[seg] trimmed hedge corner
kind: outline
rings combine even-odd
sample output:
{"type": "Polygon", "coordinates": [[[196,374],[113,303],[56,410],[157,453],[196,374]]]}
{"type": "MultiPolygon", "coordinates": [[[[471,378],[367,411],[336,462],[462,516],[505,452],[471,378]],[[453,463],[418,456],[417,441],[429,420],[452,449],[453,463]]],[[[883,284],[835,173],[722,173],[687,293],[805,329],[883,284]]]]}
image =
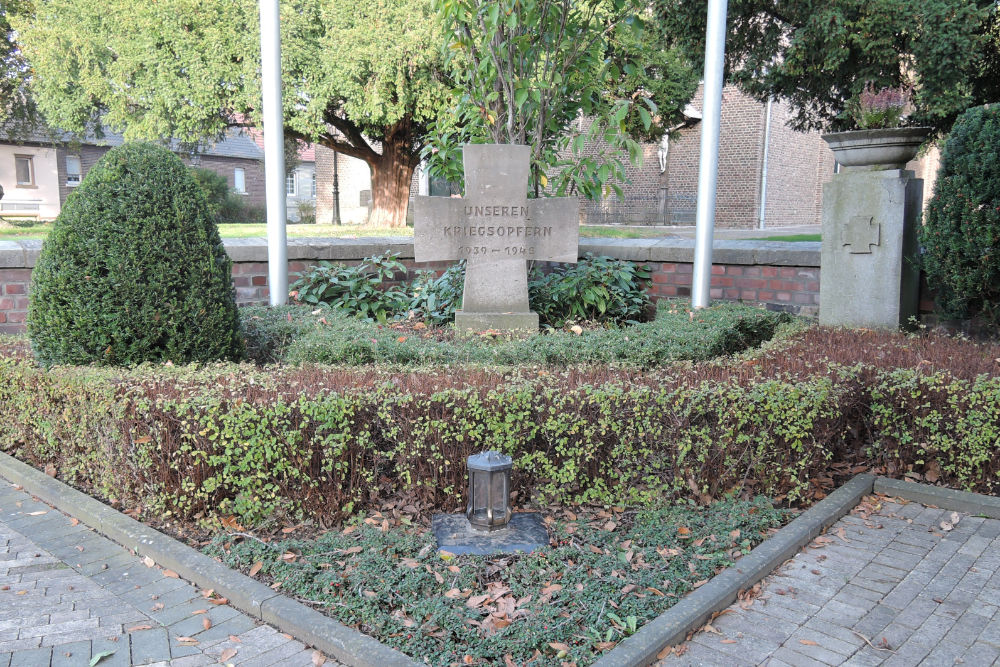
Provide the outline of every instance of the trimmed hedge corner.
{"type": "Polygon", "coordinates": [[[513,455],[518,502],[660,503],[681,496],[704,502],[735,490],[794,500],[810,496],[829,474],[871,468],[889,475],[923,475],[965,490],[1000,492],[1000,379],[995,370],[1000,348],[892,337],[887,334],[811,330],[752,357],[645,372],[620,368],[526,369],[502,371],[471,367],[402,372],[377,369],[343,370],[308,365],[260,370],[248,365],[218,364],[203,368],[145,367],[129,370],[64,368],[46,372],[17,354],[0,360],[0,448],[37,466],[54,465],[60,476],[136,507],[186,518],[233,514],[247,525],[285,516],[311,515],[327,523],[401,493],[441,508],[459,508],[465,484],[464,457],[486,447],[513,455]],[[864,356],[867,362],[837,363],[864,356]]]}

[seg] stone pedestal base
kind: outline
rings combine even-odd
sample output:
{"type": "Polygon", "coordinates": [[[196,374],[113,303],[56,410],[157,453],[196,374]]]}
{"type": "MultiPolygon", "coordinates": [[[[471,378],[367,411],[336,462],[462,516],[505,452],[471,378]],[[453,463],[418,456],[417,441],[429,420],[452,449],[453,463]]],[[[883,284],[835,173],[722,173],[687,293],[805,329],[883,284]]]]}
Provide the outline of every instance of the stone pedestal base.
{"type": "Polygon", "coordinates": [[[820,301],[820,323],[824,325],[895,329],[917,314],[919,283],[916,234],[921,212],[923,181],[914,177],[913,171],[895,169],[882,171],[847,171],[836,175],[824,186],[823,201],[820,301]]]}
{"type": "Polygon", "coordinates": [[[506,528],[489,532],[479,531],[472,528],[464,514],[437,514],[432,516],[432,531],[436,537],[439,549],[456,555],[467,554],[485,555],[503,553],[531,552],[549,546],[549,536],[539,513],[515,513],[506,528]]]}
{"type": "Polygon", "coordinates": [[[455,314],[455,325],[458,330],[479,332],[488,330],[507,331],[526,331],[537,334],[539,327],[539,317],[534,311],[522,312],[482,312],[464,311],[458,310],[455,314]]]}

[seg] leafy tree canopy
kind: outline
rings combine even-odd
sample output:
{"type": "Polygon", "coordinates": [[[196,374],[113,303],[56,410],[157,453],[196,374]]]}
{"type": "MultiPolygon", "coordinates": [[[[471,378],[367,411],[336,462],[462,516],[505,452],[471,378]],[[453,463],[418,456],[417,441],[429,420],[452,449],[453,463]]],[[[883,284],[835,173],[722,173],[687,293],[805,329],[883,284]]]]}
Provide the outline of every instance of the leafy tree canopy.
{"type": "MultiPolygon", "coordinates": [[[[22,12],[14,22],[34,71],[33,85],[43,113],[53,125],[78,131],[101,122],[123,131],[127,138],[161,139],[171,137],[192,142],[221,136],[226,127],[247,122],[260,125],[259,22],[257,0],[105,0],[37,0],[31,12],[22,12]]],[[[406,201],[397,188],[379,187],[379,179],[407,180],[418,162],[425,125],[443,108],[448,91],[434,76],[440,60],[438,33],[428,0],[288,0],[282,3],[282,63],[285,128],[290,137],[313,141],[368,162],[372,169],[376,222],[401,224],[406,201]]]]}
{"type": "Polygon", "coordinates": [[[434,170],[454,181],[461,181],[460,145],[469,142],[519,143],[531,145],[535,195],[548,184],[549,175],[556,177],[551,186],[555,192],[579,191],[589,196],[620,189],[614,181],[624,180],[624,156],[638,160],[641,154],[638,140],[657,140],[679,119],[697,84],[697,75],[651,19],[643,2],[626,0],[434,0],[447,36],[445,51],[457,100],[456,113],[437,125],[437,134],[429,151],[434,170]],[[587,123],[573,123],[583,115],[587,123]]]}
{"type": "MultiPolygon", "coordinates": [[[[800,129],[849,129],[846,104],[870,82],[877,88],[913,84],[915,89],[914,110],[908,122],[946,131],[962,110],[997,96],[1000,74],[997,57],[998,36],[996,0],[729,0],[726,64],[730,80],[761,101],[772,95],[788,101],[795,111],[794,125],[800,129]]],[[[693,61],[702,62],[706,17],[704,0],[657,0],[657,10],[665,29],[679,37],[693,61]]]]}
{"type": "Polygon", "coordinates": [[[16,13],[25,11],[29,6],[27,0],[5,0],[0,6],[0,124],[31,122],[34,115],[34,105],[26,90],[26,86],[29,70],[17,42],[17,34],[11,25],[10,18],[16,13]]]}

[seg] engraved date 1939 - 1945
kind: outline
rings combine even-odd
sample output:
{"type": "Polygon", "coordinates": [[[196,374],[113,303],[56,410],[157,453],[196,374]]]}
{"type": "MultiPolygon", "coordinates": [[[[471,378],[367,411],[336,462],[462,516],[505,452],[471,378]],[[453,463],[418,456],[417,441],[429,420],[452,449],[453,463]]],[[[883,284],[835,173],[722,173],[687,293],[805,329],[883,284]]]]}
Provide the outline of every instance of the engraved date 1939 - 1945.
{"type": "Polygon", "coordinates": [[[460,246],[458,249],[459,255],[464,257],[475,256],[486,256],[517,257],[521,256],[528,257],[534,256],[535,252],[535,247],[515,246],[509,246],[497,248],[488,248],[484,246],[460,246]]]}

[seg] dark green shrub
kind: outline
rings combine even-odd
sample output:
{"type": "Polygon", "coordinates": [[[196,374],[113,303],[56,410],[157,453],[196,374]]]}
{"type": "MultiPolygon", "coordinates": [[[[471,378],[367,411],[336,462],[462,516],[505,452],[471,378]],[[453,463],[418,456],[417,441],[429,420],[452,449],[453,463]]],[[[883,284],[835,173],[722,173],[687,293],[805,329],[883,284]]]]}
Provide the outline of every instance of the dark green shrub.
{"type": "Polygon", "coordinates": [[[230,191],[220,206],[218,213],[218,222],[228,224],[260,224],[266,222],[266,211],[264,207],[252,205],[246,201],[246,196],[230,191]]]}
{"type": "Polygon", "coordinates": [[[149,361],[189,362],[241,358],[244,351],[231,284],[230,262],[199,188],[187,167],[167,149],[149,144],[128,144],[109,151],[91,170],[64,207],[42,249],[32,276],[28,329],[35,354],[43,365],[88,364],[128,365],[149,361]]]}
{"type": "MultiPolygon", "coordinates": [[[[291,288],[300,302],[317,305],[326,304],[369,320],[385,321],[392,318],[417,316],[429,324],[439,325],[453,323],[455,310],[460,308],[464,289],[465,263],[459,262],[451,266],[440,277],[431,272],[422,272],[409,284],[398,284],[407,269],[392,256],[383,255],[364,259],[359,265],[350,267],[323,262],[299,274],[291,288]]],[[[542,325],[559,329],[572,320],[631,325],[642,320],[651,302],[644,288],[650,272],[630,261],[589,255],[578,263],[558,266],[548,274],[534,269],[528,280],[530,307],[537,312],[542,325]]]]}
{"type": "Polygon", "coordinates": [[[937,306],[943,316],[950,318],[981,317],[994,325],[1000,325],[1000,103],[968,109],[956,122],[943,151],[941,166],[920,238],[923,249],[923,267],[926,273],[928,285],[935,294],[937,306]]]}
{"type": "Polygon", "coordinates": [[[191,167],[191,173],[203,194],[211,216],[217,220],[220,210],[231,192],[225,177],[209,169],[197,167],[191,167]]]}
{"type": "Polygon", "coordinates": [[[529,296],[531,308],[538,313],[541,324],[557,328],[564,326],[569,321],[609,322],[618,324],[639,322],[651,300],[644,288],[651,274],[646,268],[629,261],[600,256],[596,257],[588,253],[586,258],[575,264],[559,265],[547,274],[535,270],[529,281],[529,296]]]}
{"type": "Polygon", "coordinates": [[[428,324],[439,325],[449,324],[454,321],[455,310],[460,307],[464,290],[465,261],[463,260],[452,265],[438,277],[433,271],[420,271],[407,290],[412,295],[407,309],[428,324]]]}
{"type": "Polygon", "coordinates": [[[306,271],[299,273],[291,288],[293,297],[301,302],[314,305],[325,304],[365,320],[383,322],[404,312],[410,300],[407,294],[395,281],[406,278],[406,267],[393,255],[388,253],[364,259],[356,266],[347,266],[323,261],[306,271]]]}

